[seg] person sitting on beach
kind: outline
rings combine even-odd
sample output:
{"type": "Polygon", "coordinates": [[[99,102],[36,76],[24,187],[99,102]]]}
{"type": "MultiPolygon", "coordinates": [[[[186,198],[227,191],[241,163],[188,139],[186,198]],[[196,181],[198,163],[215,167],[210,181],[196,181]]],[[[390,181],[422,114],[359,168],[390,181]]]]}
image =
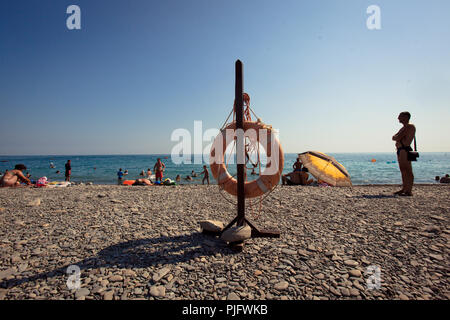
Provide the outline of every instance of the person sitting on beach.
{"type": "Polygon", "coordinates": [[[301,176],[300,172],[297,171],[282,175],[282,185],[300,185],[301,183],[301,176]]]}
{"type": "Polygon", "coordinates": [[[143,169],[139,175],[141,176],[145,176],[145,172],[143,169]]]}
{"type": "Polygon", "coordinates": [[[17,164],[14,169],[10,171],[6,171],[4,175],[1,177],[0,182],[0,187],[19,187],[20,185],[20,180],[28,185],[32,185],[31,181],[24,175],[22,171],[26,170],[26,166],[22,164],[17,164]]]}
{"type": "Polygon", "coordinates": [[[180,182],[181,180],[181,179],[180,175],[177,175],[176,178],[176,182],[180,182]]]}
{"type": "Polygon", "coordinates": [[[444,178],[443,176],[440,180],[440,183],[450,183],[450,178],[449,174],[446,174],[444,178]]]}
{"type": "Polygon", "coordinates": [[[147,173],[147,177],[149,180],[152,174],[152,172],[150,168],[148,168],[147,173]]]}
{"type": "Polygon", "coordinates": [[[185,180],[190,181],[194,180],[193,179],[192,177],[188,175],[189,176],[186,176],[185,180]]]}
{"type": "Polygon", "coordinates": [[[309,185],[314,181],[313,179],[309,179],[309,173],[308,175],[309,170],[305,167],[304,166],[301,170],[301,184],[304,185],[309,185]]]}
{"type": "Polygon", "coordinates": [[[162,182],[163,174],[163,173],[165,169],[165,164],[160,160],[162,159],[158,158],[156,164],[155,164],[153,169],[155,172],[155,180],[158,181],[162,182]]]}
{"type": "Polygon", "coordinates": [[[141,179],[136,179],[134,183],[133,182],[132,186],[138,186],[153,185],[151,181],[148,179],[143,178],[141,179]]]}
{"type": "Polygon", "coordinates": [[[197,175],[193,169],[191,172],[191,176],[193,177],[197,177],[197,175]]]}
{"type": "Polygon", "coordinates": [[[294,172],[299,171],[303,170],[302,169],[303,164],[302,163],[300,160],[300,158],[297,158],[295,163],[293,165],[294,172]]]}
{"type": "Polygon", "coordinates": [[[313,181],[313,179],[309,179],[308,170],[308,169],[303,167],[301,171],[296,171],[286,174],[282,176],[282,184],[285,185],[310,185],[313,181]]]}
{"type": "Polygon", "coordinates": [[[439,182],[440,181],[440,177],[438,176],[436,176],[435,179],[436,182],[439,182]]]}
{"type": "Polygon", "coordinates": [[[200,175],[204,175],[203,180],[202,178],[202,183],[203,185],[206,179],[207,181],[208,186],[210,184],[209,177],[209,173],[207,169],[207,167],[205,164],[203,167],[204,170],[200,173],[200,175]]]}

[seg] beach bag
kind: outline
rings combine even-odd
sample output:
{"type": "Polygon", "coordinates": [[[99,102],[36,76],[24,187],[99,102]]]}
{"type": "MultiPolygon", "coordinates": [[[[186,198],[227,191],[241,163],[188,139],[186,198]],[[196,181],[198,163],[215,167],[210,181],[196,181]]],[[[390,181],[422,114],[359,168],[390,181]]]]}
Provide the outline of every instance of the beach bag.
{"type": "Polygon", "coordinates": [[[36,186],[38,187],[42,187],[47,185],[48,184],[47,177],[44,176],[44,177],[39,178],[37,182],[36,181],[36,186]]]}
{"type": "Polygon", "coordinates": [[[417,152],[416,139],[414,135],[414,151],[408,151],[407,156],[408,161],[417,161],[417,158],[419,158],[419,153],[417,152]]]}

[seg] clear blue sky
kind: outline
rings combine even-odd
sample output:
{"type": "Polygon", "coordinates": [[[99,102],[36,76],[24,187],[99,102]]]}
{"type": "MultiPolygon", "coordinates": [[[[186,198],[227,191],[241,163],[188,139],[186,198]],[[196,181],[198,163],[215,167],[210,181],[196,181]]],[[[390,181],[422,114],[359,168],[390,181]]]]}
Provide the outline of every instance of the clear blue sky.
{"type": "Polygon", "coordinates": [[[176,143],[169,140],[173,129],[184,128],[193,131],[194,120],[202,120],[204,129],[220,127],[231,109],[234,97],[234,63],[237,58],[244,62],[244,89],[250,94],[253,108],[262,119],[280,130],[280,139],[286,153],[318,150],[325,152],[389,152],[395,150],[390,137],[400,128],[396,118],[399,112],[407,110],[413,114],[412,122],[416,124],[420,151],[450,151],[450,1],[364,0],[329,1],[269,0],[170,0],[158,1],[42,0],[38,1],[2,0],[0,6],[0,154],[114,154],[169,153],[176,143]],[[81,7],[81,30],[68,30],[66,9],[71,3],[81,7]],[[381,30],[368,30],[366,9],[374,3],[381,8],[381,30]]]}

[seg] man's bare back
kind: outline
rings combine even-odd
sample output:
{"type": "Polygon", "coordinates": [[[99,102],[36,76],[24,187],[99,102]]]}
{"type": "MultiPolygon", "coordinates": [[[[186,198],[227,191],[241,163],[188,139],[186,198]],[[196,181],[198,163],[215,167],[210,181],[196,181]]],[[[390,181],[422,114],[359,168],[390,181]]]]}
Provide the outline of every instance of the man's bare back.
{"type": "Polygon", "coordinates": [[[295,171],[297,172],[293,172],[289,173],[289,176],[292,182],[296,184],[300,184],[302,183],[302,179],[301,172],[295,171]]]}
{"type": "Polygon", "coordinates": [[[20,186],[20,181],[27,183],[27,185],[31,185],[31,183],[29,179],[25,177],[22,171],[20,170],[15,169],[7,172],[5,174],[0,180],[0,187],[15,187],[20,186]]]}

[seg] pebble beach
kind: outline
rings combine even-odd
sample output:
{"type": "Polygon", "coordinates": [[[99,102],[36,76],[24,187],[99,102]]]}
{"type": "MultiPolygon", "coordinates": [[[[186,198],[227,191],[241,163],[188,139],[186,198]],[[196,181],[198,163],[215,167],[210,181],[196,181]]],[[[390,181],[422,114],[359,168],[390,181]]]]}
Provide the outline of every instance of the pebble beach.
{"type": "Polygon", "coordinates": [[[280,238],[253,238],[246,241],[243,252],[235,253],[222,239],[201,233],[199,221],[207,219],[222,221],[226,225],[237,215],[234,205],[224,200],[217,186],[149,186],[78,185],[65,188],[0,188],[0,300],[40,299],[89,300],[188,300],[265,300],[394,299],[409,300],[450,299],[449,265],[450,231],[448,224],[450,209],[450,189],[448,185],[419,185],[414,187],[414,197],[399,197],[391,194],[399,188],[393,185],[355,186],[350,188],[278,186],[263,203],[260,214],[248,209],[247,217],[259,227],[280,230],[280,238]],[[69,289],[67,268],[73,265],[79,268],[79,289],[69,289]],[[379,287],[370,289],[367,282],[375,276],[369,270],[379,269],[379,287]]]}

